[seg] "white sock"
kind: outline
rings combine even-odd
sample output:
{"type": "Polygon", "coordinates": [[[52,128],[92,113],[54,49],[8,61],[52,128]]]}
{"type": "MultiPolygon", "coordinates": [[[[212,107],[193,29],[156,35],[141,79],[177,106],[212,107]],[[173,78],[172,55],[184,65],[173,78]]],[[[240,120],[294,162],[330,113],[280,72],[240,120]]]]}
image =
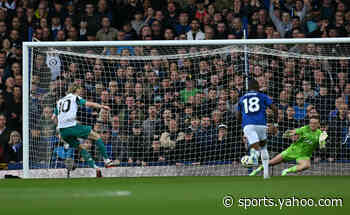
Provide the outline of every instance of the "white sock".
{"type": "Polygon", "coordinates": [[[250,151],[250,155],[255,157],[258,162],[260,155],[260,151],[256,150],[253,148],[251,148],[250,151]]]}
{"type": "Polygon", "coordinates": [[[109,158],[105,159],[104,157],[104,163],[106,164],[110,162],[111,160],[109,158]]]}
{"type": "Polygon", "coordinates": [[[260,150],[261,154],[262,163],[264,168],[264,178],[269,178],[269,166],[268,168],[269,164],[268,166],[269,158],[269,154],[266,147],[265,147],[260,150]]]}

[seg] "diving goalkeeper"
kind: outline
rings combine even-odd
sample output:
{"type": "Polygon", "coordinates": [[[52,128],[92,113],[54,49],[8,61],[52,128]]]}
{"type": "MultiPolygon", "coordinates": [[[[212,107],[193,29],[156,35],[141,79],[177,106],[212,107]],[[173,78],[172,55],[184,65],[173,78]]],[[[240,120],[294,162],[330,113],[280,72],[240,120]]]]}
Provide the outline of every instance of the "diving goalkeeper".
{"type": "MultiPolygon", "coordinates": [[[[316,150],[319,145],[320,149],[325,148],[326,144],[326,140],[328,136],[326,132],[320,130],[320,122],[318,118],[314,117],[310,119],[309,124],[297,129],[291,130],[287,130],[283,135],[284,138],[290,138],[296,141],[285,150],[270,160],[268,164],[272,166],[286,161],[296,160],[297,165],[283,170],[281,174],[283,176],[287,175],[288,173],[299,172],[310,168],[311,164],[310,159],[314,150],[316,150]]],[[[258,174],[263,169],[262,165],[255,170],[249,176],[254,176],[258,174]]]]}

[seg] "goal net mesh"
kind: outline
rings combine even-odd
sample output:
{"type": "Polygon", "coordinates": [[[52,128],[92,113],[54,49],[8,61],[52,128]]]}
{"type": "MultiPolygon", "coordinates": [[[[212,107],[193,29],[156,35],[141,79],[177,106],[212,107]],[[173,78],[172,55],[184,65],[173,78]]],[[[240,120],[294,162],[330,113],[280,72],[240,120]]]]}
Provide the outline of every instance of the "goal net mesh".
{"type": "MultiPolygon", "coordinates": [[[[322,150],[316,149],[312,159],[312,168],[304,174],[329,175],[348,175],[350,170],[348,163],[350,159],[350,137],[348,139],[350,114],[348,114],[350,90],[349,75],[349,44],[301,44],[291,45],[175,46],[80,47],[31,47],[29,119],[29,170],[38,169],[50,170],[65,168],[65,159],[72,158],[76,167],[86,175],[87,164],[80,155],[79,148],[65,148],[56,131],[56,124],[50,119],[58,99],[66,95],[68,85],[74,82],[84,87],[82,95],[86,100],[108,105],[112,111],[99,110],[82,106],[79,110],[77,120],[82,124],[91,126],[102,137],[109,156],[120,165],[107,171],[110,176],[205,175],[248,175],[249,169],[243,168],[240,162],[241,157],[249,153],[241,126],[237,121],[235,115],[239,98],[245,91],[246,77],[254,78],[260,83],[260,90],[270,96],[278,108],[278,121],[273,121],[269,110],[267,114],[268,122],[268,148],[271,157],[279,153],[292,143],[281,136],[288,129],[300,127],[308,123],[310,116],[320,116],[322,125],[329,135],[326,149],[322,150]]],[[[92,140],[80,139],[81,145],[87,148],[98,165],[103,166],[103,160],[92,140]]],[[[290,163],[274,168],[279,176],[278,171],[290,163]]]]}

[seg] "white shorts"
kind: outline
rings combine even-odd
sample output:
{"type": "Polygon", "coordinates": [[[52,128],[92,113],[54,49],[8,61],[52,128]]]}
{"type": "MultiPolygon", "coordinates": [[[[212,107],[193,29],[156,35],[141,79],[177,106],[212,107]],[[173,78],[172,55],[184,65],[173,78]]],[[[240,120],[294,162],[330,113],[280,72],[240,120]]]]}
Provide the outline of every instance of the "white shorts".
{"type": "Polygon", "coordinates": [[[248,145],[251,145],[256,143],[267,139],[267,126],[261,125],[246,125],[243,130],[244,134],[248,141],[248,145]]]}

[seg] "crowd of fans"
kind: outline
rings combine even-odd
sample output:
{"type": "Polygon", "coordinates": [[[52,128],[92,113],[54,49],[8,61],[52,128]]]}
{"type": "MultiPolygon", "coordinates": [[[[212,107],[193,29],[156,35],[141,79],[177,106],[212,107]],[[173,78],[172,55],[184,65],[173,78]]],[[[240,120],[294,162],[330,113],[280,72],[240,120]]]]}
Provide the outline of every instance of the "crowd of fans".
{"type": "MultiPolygon", "coordinates": [[[[163,162],[170,164],[217,162],[236,162],[246,151],[246,144],[235,116],[238,98],[244,93],[244,62],[242,54],[233,51],[224,55],[178,59],[159,59],[134,61],[85,57],[68,57],[58,54],[35,53],[31,78],[30,122],[31,160],[44,163],[55,163],[69,157],[76,157],[73,149],[65,150],[56,135],[56,125],[50,118],[58,98],[64,96],[68,85],[73,82],[80,84],[85,88],[83,97],[112,107],[111,111],[99,111],[83,107],[79,112],[79,121],[90,125],[101,134],[111,158],[133,165],[147,165],[153,162],[163,162]]],[[[350,36],[350,11],[345,1],[337,0],[263,0],[216,0],[98,0],[94,1],[1,0],[0,5],[0,87],[0,163],[17,163],[22,161],[22,64],[22,41],[118,41],[141,40],[195,40],[256,38],[260,39],[281,38],[344,37],[350,36]]],[[[267,55],[251,54],[249,60],[250,76],[257,79],[262,91],[270,95],[279,106],[279,116],[277,121],[269,120],[268,126],[269,146],[272,151],[279,152],[289,143],[280,136],[286,129],[295,128],[306,124],[310,116],[317,115],[322,119],[322,125],[330,134],[327,150],[316,154],[315,161],[322,159],[332,162],[341,159],[350,159],[350,141],[347,137],[350,123],[349,100],[350,92],[349,71],[349,59],[333,60],[311,58],[292,58],[267,55]]],[[[83,52],[90,54],[123,56],[136,55],[141,56],[167,54],[161,47],[111,47],[102,49],[90,49],[83,52]]],[[[300,46],[272,45],[272,49],[317,56],[324,53],[336,55],[344,49],[329,49],[330,46],[309,44],[300,46]]],[[[204,51],[209,48],[183,47],[174,50],[179,54],[204,51]]],[[[94,151],[94,146],[89,139],[81,143],[94,151]]]]}

